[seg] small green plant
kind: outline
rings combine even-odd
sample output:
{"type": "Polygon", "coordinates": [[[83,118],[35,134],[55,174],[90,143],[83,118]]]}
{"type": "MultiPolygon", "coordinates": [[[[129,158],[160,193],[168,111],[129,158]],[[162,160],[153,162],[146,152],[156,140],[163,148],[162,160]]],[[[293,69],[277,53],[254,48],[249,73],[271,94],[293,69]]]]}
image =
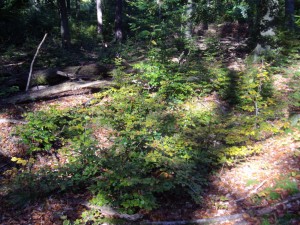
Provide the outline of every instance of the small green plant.
{"type": "Polygon", "coordinates": [[[250,186],[255,185],[259,183],[259,181],[255,179],[249,179],[248,181],[247,179],[246,186],[250,186]]]}
{"type": "Polygon", "coordinates": [[[27,124],[19,126],[17,130],[16,134],[20,136],[23,142],[24,143],[29,146],[28,152],[31,153],[37,151],[48,151],[53,148],[58,149],[69,142],[73,139],[86,131],[86,126],[91,117],[86,115],[81,111],[77,111],[59,110],[55,108],[52,108],[47,111],[30,112],[25,115],[26,119],[28,122],[27,124]]]}
{"type": "Polygon", "coordinates": [[[250,69],[248,73],[244,74],[241,74],[241,80],[240,84],[241,94],[240,100],[242,109],[251,112],[255,112],[256,117],[258,115],[260,110],[267,107],[267,106],[272,104],[274,102],[269,98],[272,94],[270,75],[267,68],[268,65],[261,64],[258,69],[250,69]]]}
{"type": "Polygon", "coordinates": [[[283,177],[275,181],[275,185],[273,187],[267,188],[259,193],[258,196],[263,196],[268,198],[272,200],[279,200],[282,196],[283,192],[284,194],[288,193],[290,196],[299,192],[298,186],[296,182],[291,180],[291,178],[283,178],[283,177]]]}

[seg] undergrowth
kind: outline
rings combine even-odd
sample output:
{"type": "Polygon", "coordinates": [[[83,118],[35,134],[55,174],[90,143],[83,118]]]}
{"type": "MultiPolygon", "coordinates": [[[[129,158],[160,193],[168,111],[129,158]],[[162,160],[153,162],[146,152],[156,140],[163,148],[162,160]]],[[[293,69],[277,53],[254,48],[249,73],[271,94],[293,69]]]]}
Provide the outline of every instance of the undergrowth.
{"type": "Polygon", "coordinates": [[[276,103],[272,87],[272,77],[269,64],[265,63],[251,67],[239,74],[232,74],[219,63],[210,58],[202,64],[195,62],[192,53],[186,64],[164,63],[155,57],[156,50],[151,52],[148,59],[135,65],[136,73],[126,75],[121,64],[122,58],[116,59],[116,69],[113,73],[120,87],[97,93],[89,104],[68,110],[51,109],[47,111],[40,111],[26,114],[28,123],[19,127],[17,133],[28,147],[28,153],[33,159],[38,152],[56,152],[68,156],[69,163],[46,169],[42,172],[28,170],[24,173],[24,167],[29,167],[28,163],[16,172],[14,185],[11,189],[12,202],[20,204],[32,199],[36,199],[56,191],[64,191],[81,187],[90,190],[94,196],[91,202],[96,205],[111,205],[131,214],[142,209],[148,211],[160,206],[164,197],[170,195],[187,196],[192,202],[201,203],[203,190],[209,184],[208,175],[223,165],[234,165],[249,156],[264,151],[259,142],[284,130],[289,125],[282,117],[281,106],[276,103]],[[105,127],[112,130],[109,139],[114,143],[108,148],[99,148],[93,135],[93,125],[97,127],[105,127]],[[230,103],[229,98],[235,95],[235,100],[230,103]],[[205,64],[215,65],[212,69],[205,64]],[[21,197],[25,192],[27,196],[21,197]],[[204,100],[210,96],[210,100],[204,100]],[[39,190],[37,193],[31,190],[39,190]]]}

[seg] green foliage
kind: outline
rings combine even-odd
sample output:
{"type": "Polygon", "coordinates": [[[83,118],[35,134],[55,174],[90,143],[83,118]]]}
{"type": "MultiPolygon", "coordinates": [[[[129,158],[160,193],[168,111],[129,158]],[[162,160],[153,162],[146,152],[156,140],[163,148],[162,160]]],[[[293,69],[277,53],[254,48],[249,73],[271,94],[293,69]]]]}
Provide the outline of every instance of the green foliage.
{"type": "Polygon", "coordinates": [[[300,83],[300,71],[296,71],[292,79],[291,86],[293,90],[289,97],[290,97],[290,101],[292,106],[295,107],[300,107],[300,91],[298,87],[299,87],[300,83]]]}
{"type": "Polygon", "coordinates": [[[278,180],[277,179],[275,186],[271,188],[267,188],[266,191],[269,196],[270,199],[275,200],[279,199],[281,197],[280,192],[281,190],[286,191],[291,195],[298,193],[299,191],[297,183],[294,181],[290,180],[290,178],[283,178],[278,180]]]}
{"type": "Polygon", "coordinates": [[[49,4],[41,5],[34,5],[29,2],[31,1],[4,1],[0,8],[0,43],[8,43],[21,44],[28,38],[34,38],[42,36],[46,32],[53,32],[53,24],[58,23],[58,16],[53,5],[49,4]]]}
{"type": "Polygon", "coordinates": [[[112,100],[101,107],[99,118],[107,126],[111,126],[116,132],[112,149],[104,155],[105,159],[103,165],[105,169],[96,185],[92,186],[92,190],[106,196],[111,196],[110,202],[130,211],[140,208],[151,209],[157,206],[156,194],[178,188],[179,187],[194,193],[195,198],[199,197],[201,186],[197,177],[193,175],[195,168],[195,161],[198,157],[195,151],[190,148],[188,143],[181,138],[178,131],[176,131],[176,115],[168,111],[168,105],[162,98],[149,95],[147,91],[143,91],[141,87],[131,86],[116,91],[110,96],[112,100]]]}
{"type": "Polygon", "coordinates": [[[295,195],[293,194],[299,193],[299,189],[296,181],[293,181],[292,177],[288,176],[289,177],[283,177],[283,176],[276,180],[275,181],[275,185],[271,187],[266,188],[255,196],[253,199],[258,203],[262,200],[260,199],[266,198],[270,200],[279,200],[282,198],[282,194],[287,195],[285,194],[291,195],[295,195]]]}
{"type": "Polygon", "coordinates": [[[185,74],[179,72],[177,68],[168,67],[158,61],[153,57],[152,61],[145,63],[139,63],[134,66],[141,72],[133,78],[135,78],[138,85],[143,86],[150,91],[157,91],[157,94],[164,97],[167,100],[185,100],[189,96],[190,96],[194,93],[194,89],[198,86],[192,82],[190,82],[185,78],[185,74]]]}
{"type": "Polygon", "coordinates": [[[240,96],[241,108],[244,110],[251,112],[255,112],[255,115],[258,115],[260,110],[265,108],[273,104],[273,100],[269,97],[272,96],[272,89],[271,84],[272,84],[269,72],[268,73],[267,65],[262,64],[256,69],[250,69],[248,73],[244,74],[241,74],[240,86],[241,92],[240,96]]]}
{"type": "MultiPolygon", "coordinates": [[[[52,148],[57,149],[73,141],[78,140],[82,141],[82,138],[79,136],[86,132],[86,125],[90,119],[90,117],[84,114],[80,115],[68,110],[59,110],[55,108],[51,108],[47,111],[43,111],[31,112],[26,114],[26,118],[29,122],[26,124],[19,127],[18,128],[16,133],[21,137],[23,142],[29,146],[28,152],[31,153],[37,151],[48,151],[52,149],[52,148]]],[[[80,114],[80,111],[76,112],[80,114]]]]}
{"type": "Polygon", "coordinates": [[[12,86],[5,89],[1,90],[0,91],[0,97],[6,97],[10,95],[11,94],[15,93],[19,91],[19,87],[17,86],[12,86]]]}

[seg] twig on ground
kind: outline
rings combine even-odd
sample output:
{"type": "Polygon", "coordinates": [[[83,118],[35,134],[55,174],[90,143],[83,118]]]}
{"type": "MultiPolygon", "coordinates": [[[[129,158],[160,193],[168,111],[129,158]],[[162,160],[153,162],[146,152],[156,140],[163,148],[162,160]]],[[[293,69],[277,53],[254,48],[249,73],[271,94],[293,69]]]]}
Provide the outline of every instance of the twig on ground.
{"type": "Polygon", "coordinates": [[[235,202],[239,202],[244,200],[251,196],[251,195],[255,193],[266,183],[269,178],[266,179],[259,184],[256,188],[247,194],[247,196],[240,198],[236,200],[235,201],[235,202]]]}

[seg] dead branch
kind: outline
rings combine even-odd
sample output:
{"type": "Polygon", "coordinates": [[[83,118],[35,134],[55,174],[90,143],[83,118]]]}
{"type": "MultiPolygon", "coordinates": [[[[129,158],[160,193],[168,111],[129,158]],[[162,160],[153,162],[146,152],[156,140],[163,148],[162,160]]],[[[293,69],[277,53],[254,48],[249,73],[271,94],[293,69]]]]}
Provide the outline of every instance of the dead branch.
{"type": "Polygon", "coordinates": [[[248,192],[247,196],[240,198],[236,200],[235,201],[235,202],[239,202],[244,200],[251,196],[251,195],[256,193],[267,181],[267,180],[270,178],[266,179],[259,184],[256,188],[249,193],[248,192]]]}
{"type": "Polygon", "coordinates": [[[21,65],[25,63],[25,61],[17,63],[6,64],[8,65],[3,65],[3,67],[6,67],[17,66],[21,65]]]}
{"type": "Polygon", "coordinates": [[[32,75],[33,65],[40,49],[47,36],[47,33],[46,33],[43,38],[38,47],[33,59],[31,63],[30,70],[27,83],[26,88],[26,92],[28,91],[31,80],[32,75]]]}

